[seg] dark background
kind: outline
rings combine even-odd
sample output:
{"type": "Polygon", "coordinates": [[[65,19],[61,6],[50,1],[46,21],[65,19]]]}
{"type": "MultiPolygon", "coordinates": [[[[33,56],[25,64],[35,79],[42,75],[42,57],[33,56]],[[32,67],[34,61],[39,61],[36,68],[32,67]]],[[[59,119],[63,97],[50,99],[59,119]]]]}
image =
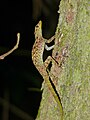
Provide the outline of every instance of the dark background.
{"type": "MultiPolygon", "coordinates": [[[[17,36],[16,38],[16,36],[19,31],[21,35],[21,37],[19,47],[18,49],[8,56],[3,60],[0,61],[0,98],[2,98],[6,99],[9,103],[10,104],[14,105],[31,116],[35,119],[37,114],[41,98],[42,92],[38,91],[40,89],[43,79],[35,68],[32,62],[31,55],[31,51],[34,41],[35,41],[34,36],[34,28],[36,24],[37,24],[39,20],[42,20],[43,24],[43,35],[45,38],[49,38],[56,33],[55,32],[55,31],[58,20],[58,15],[57,11],[58,11],[59,0],[34,0],[26,1],[28,0],[22,1],[17,0],[13,1],[5,0],[0,3],[0,54],[2,54],[6,52],[12,48],[16,43],[17,36]],[[36,88],[34,90],[30,89],[32,88],[36,88]]],[[[8,112],[8,118],[5,120],[23,120],[19,116],[10,110],[8,112]]],[[[4,120],[3,118],[4,108],[1,102],[0,105],[0,120],[4,120]]]]}

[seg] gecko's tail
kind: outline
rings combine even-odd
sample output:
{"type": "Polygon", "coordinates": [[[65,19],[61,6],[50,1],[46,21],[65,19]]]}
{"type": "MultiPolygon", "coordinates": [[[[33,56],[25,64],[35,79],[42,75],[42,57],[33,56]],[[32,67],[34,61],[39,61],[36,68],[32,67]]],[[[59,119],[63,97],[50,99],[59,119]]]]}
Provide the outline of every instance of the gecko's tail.
{"type": "MultiPolygon", "coordinates": [[[[59,107],[60,108],[61,120],[63,120],[63,108],[60,97],[55,87],[55,86],[50,77],[49,78],[48,84],[47,82],[49,88],[51,92],[54,97],[55,101],[56,99],[57,104],[59,107]]],[[[49,71],[46,73],[50,74],[48,72],[50,71],[46,70],[49,71]]],[[[48,74],[48,76],[49,76],[49,75],[48,74]]]]}

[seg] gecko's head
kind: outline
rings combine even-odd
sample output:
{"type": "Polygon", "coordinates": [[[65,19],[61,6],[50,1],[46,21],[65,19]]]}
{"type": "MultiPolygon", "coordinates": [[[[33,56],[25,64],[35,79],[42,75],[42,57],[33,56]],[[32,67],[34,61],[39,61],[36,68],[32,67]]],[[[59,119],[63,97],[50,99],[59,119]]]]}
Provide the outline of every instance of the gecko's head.
{"type": "Polygon", "coordinates": [[[42,22],[41,19],[35,27],[35,33],[34,31],[35,37],[40,36],[42,36],[42,22]]]}

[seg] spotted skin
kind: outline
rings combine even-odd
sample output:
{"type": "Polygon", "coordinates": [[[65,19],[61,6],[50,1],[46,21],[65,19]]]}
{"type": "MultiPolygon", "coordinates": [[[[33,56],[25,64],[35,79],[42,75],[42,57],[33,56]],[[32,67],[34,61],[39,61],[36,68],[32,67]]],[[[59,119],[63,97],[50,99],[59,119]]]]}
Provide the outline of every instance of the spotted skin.
{"type": "Polygon", "coordinates": [[[49,79],[49,75],[47,71],[47,68],[50,62],[53,60],[51,56],[48,56],[46,60],[45,61],[44,63],[43,60],[43,54],[45,46],[45,43],[50,43],[53,39],[54,41],[55,36],[48,40],[44,39],[42,36],[42,23],[40,20],[39,23],[36,25],[34,35],[35,33],[35,42],[32,49],[32,59],[33,63],[39,72],[42,76],[44,80],[44,81],[47,85],[47,86],[54,97],[57,103],[57,104],[59,107],[60,108],[61,120],[63,120],[63,113],[62,106],[58,97],[53,87],[52,86],[52,85],[49,79]]]}

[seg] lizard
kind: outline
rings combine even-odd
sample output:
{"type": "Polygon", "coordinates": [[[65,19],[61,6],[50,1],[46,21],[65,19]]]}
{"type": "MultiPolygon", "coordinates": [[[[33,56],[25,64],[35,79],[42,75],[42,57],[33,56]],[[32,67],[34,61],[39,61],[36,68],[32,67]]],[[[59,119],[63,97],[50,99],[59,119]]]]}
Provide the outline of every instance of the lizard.
{"type": "MultiPolygon", "coordinates": [[[[50,62],[54,60],[51,56],[48,56],[46,60],[43,62],[43,56],[44,48],[48,46],[45,46],[46,43],[49,43],[55,39],[55,36],[52,37],[48,40],[44,38],[43,39],[42,32],[42,21],[39,21],[37,25],[35,27],[35,32],[34,30],[35,38],[35,42],[32,48],[32,58],[33,64],[34,64],[36,68],[39,72],[43,78],[45,83],[46,83],[46,84],[48,88],[52,94],[57,103],[57,104],[59,107],[60,108],[61,120],[63,120],[63,108],[60,100],[59,99],[59,98],[56,93],[49,79],[49,75],[47,71],[47,68],[50,62]]],[[[53,49],[54,46],[51,46],[49,50],[53,49]]]]}

